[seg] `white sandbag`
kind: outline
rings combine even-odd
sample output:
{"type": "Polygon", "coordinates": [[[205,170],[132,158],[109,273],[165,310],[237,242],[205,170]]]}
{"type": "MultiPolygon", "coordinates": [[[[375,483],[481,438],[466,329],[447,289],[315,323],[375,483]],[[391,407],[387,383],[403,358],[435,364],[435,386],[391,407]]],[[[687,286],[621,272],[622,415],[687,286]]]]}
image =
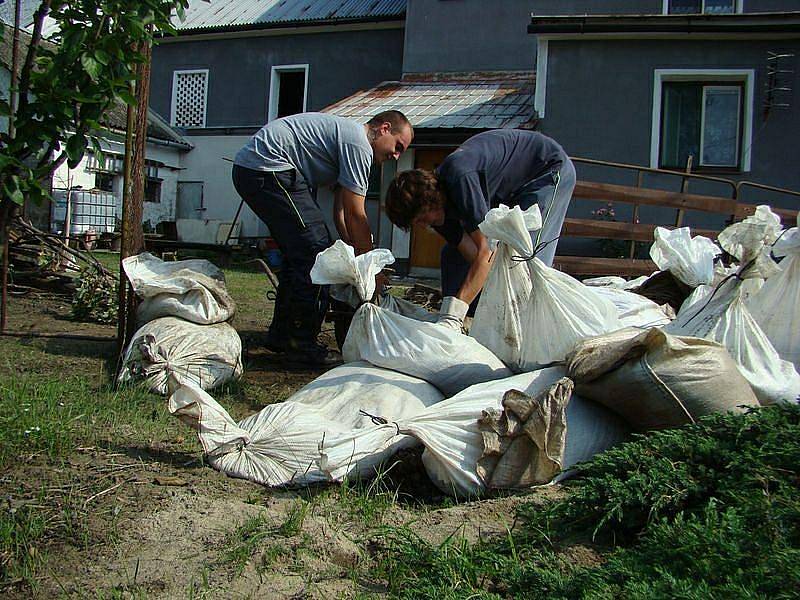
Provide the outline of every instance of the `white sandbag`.
{"type": "Polygon", "coordinates": [[[611,301],[600,296],[595,290],[584,285],[569,275],[548,267],[536,257],[529,262],[532,278],[533,290],[527,312],[524,327],[526,342],[523,347],[522,362],[526,370],[562,361],[578,340],[622,328],[616,308],[611,301]]]}
{"type": "Polygon", "coordinates": [[[788,230],[773,244],[772,251],[775,256],[784,257],[779,265],[781,272],[768,279],[759,291],[746,300],[748,308],[782,359],[792,363],[800,373],[800,213],[798,213],[798,226],[788,230]]]}
{"type": "Polygon", "coordinates": [[[599,295],[611,301],[617,309],[619,319],[622,327],[636,327],[645,328],[663,326],[672,321],[661,306],[649,299],[629,291],[608,287],[597,287],[592,290],[599,295]]]}
{"type": "Polygon", "coordinates": [[[241,357],[241,340],[235,329],[228,324],[200,325],[172,317],[163,317],[149,322],[140,328],[134,335],[126,350],[118,380],[121,384],[127,381],[144,379],[153,393],[167,394],[170,376],[178,385],[193,384],[203,389],[211,389],[233,378],[238,378],[243,372],[241,357]]]}
{"type": "Polygon", "coordinates": [[[373,474],[376,466],[401,449],[418,444],[412,436],[392,434],[373,441],[374,432],[383,429],[381,422],[411,417],[443,399],[441,393],[423,381],[364,363],[354,363],[332,369],[305,386],[284,402],[269,405],[238,423],[208,394],[193,386],[182,386],[170,397],[170,412],[197,430],[210,465],[228,475],[270,486],[301,485],[334,479],[365,477],[373,474]],[[326,466],[340,474],[336,478],[319,468],[320,459],[330,445],[339,449],[338,462],[329,461],[326,466]]]}
{"type": "Polygon", "coordinates": [[[536,257],[530,258],[533,253],[529,230],[538,226],[536,205],[524,213],[518,206],[512,209],[502,206],[491,210],[480,227],[488,238],[501,240],[498,251],[505,245],[508,250],[493,266],[479,304],[470,334],[517,371],[531,370],[560,361],[577,341],[585,337],[619,329],[621,325],[613,303],[597,294],[594,290],[566,274],[548,267],[536,257]],[[519,258],[529,259],[522,262],[528,269],[519,269],[519,258]]]}
{"type": "Polygon", "coordinates": [[[699,337],[715,341],[723,345],[738,365],[741,372],[750,384],[761,404],[796,401],[800,393],[800,376],[792,364],[782,359],[748,309],[742,297],[740,280],[734,278],[726,281],[715,291],[706,291],[706,297],[682,309],[675,320],[665,327],[665,331],[674,335],[699,337]]]}
{"type": "Polygon", "coordinates": [[[508,377],[512,373],[499,359],[475,340],[460,333],[433,323],[420,322],[385,310],[372,304],[364,304],[355,312],[342,352],[345,362],[366,361],[383,368],[392,369],[424,380],[432,384],[447,396],[451,396],[473,384],[508,377]]]}
{"type": "Polygon", "coordinates": [[[394,257],[390,251],[385,249],[378,249],[356,256],[353,247],[340,240],[336,240],[332,246],[319,253],[316,258],[310,274],[312,281],[318,285],[333,285],[331,292],[333,297],[355,306],[359,304],[353,302],[351,293],[337,286],[351,286],[354,290],[356,297],[362,301],[367,301],[373,298],[376,283],[375,277],[385,266],[394,262],[394,257]]]}
{"type": "Polygon", "coordinates": [[[142,299],[137,310],[137,321],[143,324],[159,317],[172,316],[203,325],[219,323],[230,320],[235,312],[235,303],[227,291],[223,272],[207,260],[198,259],[170,262],[165,262],[148,253],[143,253],[123,260],[123,268],[137,296],[142,299]]]}
{"type": "Polygon", "coordinates": [[[741,265],[734,275],[725,279],[701,301],[696,301],[682,309],[675,320],[664,329],[670,334],[699,337],[716,341],[723,345],[734,359],[762,404],[796,401],[800,395],[800,376],[792,364],[782,359],[746,306],[742,281],[749,279],[768,279],[781,271],[770,257],[770,249],[781,234],[780,219],[766,206],[758,206],[755,214],[738,223],[733,224],[720,233],[719,240],[724,250],[739,259],[741,265]]]}
{"type": "Polygon", "coordinates": [[[567,375],[576,383],[576,391],[585,398],[598,402],[623,417],[632,427],[642,430],[672,427],[695,422],[700,417],[719,412],[742,412],[742,406],[758,406],[758,400],[724,347],[712,341],[690,337],[671,336],[656,328],[645,331],[629,328],[581,341],[569,355],[567,361],[567,375]]]}
{"type": "MultiPolygon", "coordinates": [[[[479,475],[478,464],[484,454],[483,437],[478,421],[486,410],[502,410],[503,397],[510,390],[517,390],[529,396],[539,396],[564,376],[564,368],[552,367],[529,373],[520,374],[500,381],[477,385],[422,412],[414,418],[398,423],[400,431],[414,435],[426,446],[422,459],[429,476],[436,486],[446,493],[462,497],[477,497],[486,490],[486,485],[479,475]]],[[[593,410],[585,406],[586,402],[574,396],[567,406],[567,427],[562,465],[565,469],[602,451],[624,438],[627,430],[617,417],[602,409],[593,410]]]]}
{"type": "Polygon", "coordinates": [[[530,232],[541,228],[541,216],[539,207],[535,205],[523,212],[519,206],[510,209],[502,204],[498,209],[490,210],[485,219],[479,226],[482,233],[488,238],[498,242],[493,261],[479,300],[470,330],[469,335],[491,351],[515,372],[523,371],[524,365],[521,360],[524,341],[523,322],[524,307],[529,303],[532,287],[530,272],[525,260],[534,253],[530,232]]]}
{"type": "Polygon", "coordinates": [[[583,284],[592,287],[603,287],[626,290],[630,290],[638,287],[648,280],[650,276],[641,276],[628,281],[623,278],[618,276],[602,276],[600,277],[587,278],[581,280],[583,284]]]}
{"type": "Polygon", "coordinates": [[[702,284],[710,284],[713,277],[714,258],[721,254],[721,249],[711,240],[702,236],[691,237],[690,228],[684,227],[671,230],[657,226],[654,232],[655,241],[650,250],[650,257],[662,271],[669,271],[678,279],[690,287],[695,288],[702,284]]]}

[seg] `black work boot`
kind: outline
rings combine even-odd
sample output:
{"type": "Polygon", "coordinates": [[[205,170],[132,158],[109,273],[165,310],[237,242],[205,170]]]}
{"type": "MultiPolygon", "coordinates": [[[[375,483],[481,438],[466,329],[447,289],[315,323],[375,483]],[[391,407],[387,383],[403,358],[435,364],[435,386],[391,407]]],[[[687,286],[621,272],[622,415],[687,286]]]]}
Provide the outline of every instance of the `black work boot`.
{"type": "Polygon", "coordinates": [[[317,342],[316,338],[319,333],[321,322],[319,317],[314,311],[308,310],[304,312],[297,310],[294,318],[289,324],[289,331],[286,349],[286,358],[292,362],[311,366],[328,367],[343,363],[340,353],[330,350],[324,345],[317,342]]]}
{"type": "Polygon", "coordinates": [[[315,367],[331,367],[339,365],[344,362],[340,353],[316,342],[309,344],[302,344],[294,345],[291,340],[287,346],[286,355],[286,359],[291,362],[301,365],[315,367]]]}

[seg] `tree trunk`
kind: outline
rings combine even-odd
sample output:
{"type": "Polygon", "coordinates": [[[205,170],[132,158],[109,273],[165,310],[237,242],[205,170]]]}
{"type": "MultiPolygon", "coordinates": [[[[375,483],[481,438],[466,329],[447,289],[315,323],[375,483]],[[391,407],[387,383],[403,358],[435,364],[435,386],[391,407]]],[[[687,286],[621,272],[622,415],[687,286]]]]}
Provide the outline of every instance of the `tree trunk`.
{"type": "MultiPolygon", "coordinates": [[[[151,47],[148,43],[142,52],[146,60],[137,66],[136,98],[138,104],[134,107],[128,107],[128,137],[133,139],[126,140],[126,159],[125,170],[126,176],[123,191],[123,207],[121,249],[120,260],[141,253],[144,249],[143,215],[145,177],[146,172],[145,165],[147,120],[149,89],[151,47]]],[[[136,321],[135,317],[136,301],[121,265],[120,274],[118,316],[118,341],[120,357],[127,343],[135,331],[136,321]]]]}

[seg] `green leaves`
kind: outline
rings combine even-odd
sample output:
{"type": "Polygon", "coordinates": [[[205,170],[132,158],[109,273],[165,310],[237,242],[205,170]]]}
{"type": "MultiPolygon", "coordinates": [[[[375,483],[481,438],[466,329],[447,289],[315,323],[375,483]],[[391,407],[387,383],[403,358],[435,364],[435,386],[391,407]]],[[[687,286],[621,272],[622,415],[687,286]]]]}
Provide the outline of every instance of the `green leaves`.
{"type": "Polygon", "coordinates": [[[13,175],[3,184],[3,193],[5,198],[18,205],[22,205],[24,202],[24,195],[21,188],[21,181],[18,176],[13,175]]]}
{"type": "Polygon", "coordinates": [[[66,151],[68,158],[68,166],[72,168],[76,167],[80,162],[85,152],[88,142],[86,137],[83,134],[80,133],[73,135],[68,139],[65,151],[66,151]]]}
{"type": "Polygon", "coordinates": [[[97,82],[101,74],[102,69],[102,65],[96,60],[91,56],[87,54],[83,54],[81,58],[81,62],[85,70],[89,75],[93,81],[97,82]]]}

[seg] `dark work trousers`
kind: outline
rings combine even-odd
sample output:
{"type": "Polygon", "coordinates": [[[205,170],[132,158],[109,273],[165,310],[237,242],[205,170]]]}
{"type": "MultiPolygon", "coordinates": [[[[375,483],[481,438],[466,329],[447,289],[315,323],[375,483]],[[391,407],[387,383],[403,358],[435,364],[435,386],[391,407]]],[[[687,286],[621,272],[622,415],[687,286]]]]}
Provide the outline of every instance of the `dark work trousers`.
{"type": "MultiPolygon", "coordinates": [[[[531,180],[514,192],[508,200],[508,206],[520,206],[524,211],[536,203],[539,207],[542,215],[543,226],[540,231],[532,232],[532,243],[537,257],[551,267],[555,256],[557,243],[576,182],[576,174],[573,162],[565,156],[560,169],[546,173],[531,180]]],[[[463,257],[455,246],[446,243],[441,252],[441,265],[442,291],[444,296],[452,296],[457,293],[471,266],[463,257]]],[[[477,297],[470,307],[470,315],[474,314],[477,303],[477,297]]]]}
{"type": "Polygon", "coordinates": [[[250,208],[268,227],[283,256],[283,260],[278,277],[279,283],[274,314],[269,330],[270,339],[289,342],[294,347],[301,348],[315,342],[329,304],[328,287],[311,284],[310,272],[317,255],[332,244],[331,236],[321,211],[306,181],[298,171],[262,172],[234,165],[232,175],[235,189],[250,208]]]}

